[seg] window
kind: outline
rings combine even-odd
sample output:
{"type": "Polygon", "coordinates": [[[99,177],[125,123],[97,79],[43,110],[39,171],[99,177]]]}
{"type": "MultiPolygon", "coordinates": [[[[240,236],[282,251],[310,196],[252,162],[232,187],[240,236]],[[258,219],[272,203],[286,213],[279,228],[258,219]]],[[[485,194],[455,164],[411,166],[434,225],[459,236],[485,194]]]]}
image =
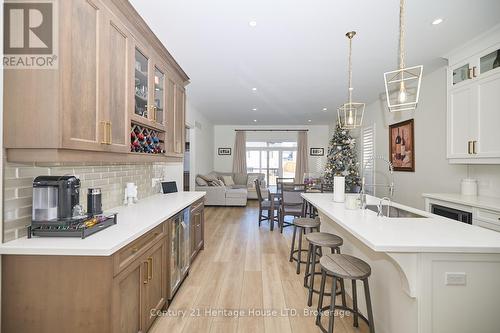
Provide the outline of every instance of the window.
{"type": "Polygon", "coordinates": [[[297,142],[290,141],[285,142],[248,141],[246,145],[247,149],[247,172],[252,173],[261,173],[265,174],[267,185],[276,185],[276,178],[283,177],[294,177],[295,175],[297,142]]]}
{"type": "MultiPolygon", "coordinates": [[[[373,158],[375,155],[375,124],[371,126],[365,127],[361,130],[362,150],[362,175],[365,179],[365,184],[375,184],[375,160],[373,158]],[[368,164],[371,159],[372,161],[368,164]]],[[[367,194],[374,195],[374,186],[370,186],[365,189],[367,194]]]]}

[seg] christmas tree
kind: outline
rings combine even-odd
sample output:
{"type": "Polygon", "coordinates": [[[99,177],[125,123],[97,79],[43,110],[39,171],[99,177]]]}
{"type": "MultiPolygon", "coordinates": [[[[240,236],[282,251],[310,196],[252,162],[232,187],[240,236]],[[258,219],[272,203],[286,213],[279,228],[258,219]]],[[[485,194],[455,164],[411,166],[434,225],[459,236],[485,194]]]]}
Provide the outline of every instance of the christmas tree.
{"type": "Polygon", "coordinates": [[[345,176],[346,192],[355,192],[360,185],[359,164],[357,160],[357,153],[355,147],[355,139],[350,134],[348,130],[344,129],[337,125],[334,135],[330,141],[324,177],[324,182],[328,184],[333,184],[334,176],[345,176]]]}

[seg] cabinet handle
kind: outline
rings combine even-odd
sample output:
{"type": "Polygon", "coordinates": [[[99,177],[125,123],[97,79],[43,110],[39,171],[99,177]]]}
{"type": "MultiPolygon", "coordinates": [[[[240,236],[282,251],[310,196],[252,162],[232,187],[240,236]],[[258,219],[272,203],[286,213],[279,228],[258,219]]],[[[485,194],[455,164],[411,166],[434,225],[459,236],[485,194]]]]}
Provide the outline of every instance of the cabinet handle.
{"type": "Polygon", "coordinates": [[[146,261],[144,263],[146,267],[145,270],[146,277],[145,275],[143,283],[146,284],[148,283],[149,279],[149,263],[150,262],[146,261]]]}
{"type": "Polygon", "coordinates": [[[154,258],[150,257],[147,259],[148,265],[148,280],[151,280],[153,275],[153,259],[154,258]]]}
{"type": "Polygon", "coordinates": [[[468,141],[468,154],[471,154],[471,141],[468,141]]]}
{"type": "Polygon", "coordinates": [[[476,145],[477,141],[472,141],[472,152],[473,154],[477,154],[476,149],[476,145]]]}
{"type": "Polygon", "coordinates": [[[106,123],[108,124],[108,144],[111,145],[112,143],[112,123],[110,122],[106,123]]]}
{"type": "Polygon", "coordinates": [[[473,70],[474,69],[470,68],[468,70],[468,79],[472,79],[473,77],[473,70]]]}
{"type": "Polygon", "coordinates": [[[137,247],[133,247],[135,248],[132,248],[131,252],[134,254],[138,252],[139,249],[137,247]]]}
{"type": "Polygon", "coordinates": [[[472,72],[472,74],[474,78],[477,77],[477,68],[478,67],[474,66],[472,72]]]}
{"type": "Polygon", "coordinates": [[[99,122],[102,124],[103,130],[103,137],[101,141],[101,144],[107,144],[107,123],[108,122],[104,121],[99,122]]]}

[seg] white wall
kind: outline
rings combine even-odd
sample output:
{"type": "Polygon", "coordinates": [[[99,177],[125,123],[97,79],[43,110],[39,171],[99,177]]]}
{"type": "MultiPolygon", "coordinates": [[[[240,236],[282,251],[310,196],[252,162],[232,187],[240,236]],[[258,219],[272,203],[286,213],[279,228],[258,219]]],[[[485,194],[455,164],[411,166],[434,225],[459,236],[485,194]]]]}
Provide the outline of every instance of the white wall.
{"type": "MultiPolygon", "coordinates": [[[[235,129],[308,129],[308,142],[309,148],[325,148],[325,156],[321,157],[315,157],[309,156],[309,168],[310,172],[323,172],[326,162],[326,158],[331,130],[329,126],[325,125],[297,126],[248,126],[226,125],[216,125],[214,128],[214,139],[213,156],[215,156],[214,163],[214,170],[223,172],[232,171],[232,167],[233,155],[229,156],[220,156],[216,153],[218,148],[229,147],[234,149],[235,129]]],[[[249,131],[247,134],[247,140],[297,140],[297,132],[292,131],[290,132],[253,132],[249,131]]]]}
{"type": "Polygon", "coordinates": [[[190,133],[191,138],[190,149],[190,189],[195,189],[195,178],[197,174],[206,174],[213,170],[214,164],[214,125],[190,103],[188,99],[186,110],[186,123],[191,129],[190,133]]]}
{"type": "MultiPolygon", "coordinates": [[[[444,66],[434,72],[425,74],[422,81],[420,100],[417,110],[413,112],[389,113],[382,99],[368,105],[365,112],[364,125],[376,124],[376,154],[387,158],[389,154],[388,137],[388,125],[413,118],[415,123],[415,172],[395,172],[395,182],[396,190],[394,200],[407,205],[424,209],[424,202],[420,194],[427,192],[459,192],[461,179],[467,177],[468,169],[470,176],[477,178],[480,184],[479,195],[500,196],[500,166],[470,166],[449,164],[446,157],[446,67],[444,66]]],[[[382,162],[377,162],[376,167],[377,183],[386,182],[387,166],[382,162]]],[[[377,190],[378,195],[386,195],[381,190],[377,190]]]]}

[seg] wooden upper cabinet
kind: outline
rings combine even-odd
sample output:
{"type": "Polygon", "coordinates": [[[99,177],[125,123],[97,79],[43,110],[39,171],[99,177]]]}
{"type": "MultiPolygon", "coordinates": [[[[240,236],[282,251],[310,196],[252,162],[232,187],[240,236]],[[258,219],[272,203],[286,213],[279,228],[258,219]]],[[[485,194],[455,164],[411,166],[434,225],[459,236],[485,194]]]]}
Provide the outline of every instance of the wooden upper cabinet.
{"type": "MultiPolygon", "coordinates": [[[[179,130],[181,115],[174,117],[174,121],[169,125],[169,99],[186,98],[168,94],[168,81],[174,77],[176,88],[183,90],[189,79],[127,0],[73,0],[59,2],[59,30],[58,34],[59,62],[57,69],[4,69],[4,144],[7,149],[7,160],[14,162],[84,162],[93,161],[126,162],[141,161],[145,158],[153,160],[165,160],[164,154],[131,153],[131,139],[132,121],[159,132],[160,142],[172,133],[172,146],[164,147],[167,152],[181,151],[181,145],[173,143],[173,136],[180,137],[180,132],[184,132],[184,122],[179,130]]],[[[172,109],[182,107],[175,104],[172,109]]]]}
{"type": "Polygon", "coordinates": [[[99,40],[104,19],[102,3],[95,0],[76,0],[68,2],[65,12],[72,18],[71,27],[63,36],[60,50],[61,54],[62,77],[63,123],[63,137],[62,144],[64,148],[79,149],[101,149],[104,132],[99,126],[104,117],[104,110],[99,103],[99,92],[100,72],[98,66],[101,59],[99,40]]]}
{"type": "Polygon", "coordinates": [[[101,71],[104,74],[101,104],[106,114],[103,126],[107,131],[106,133],[107,149],[111,151],[124,152],[129,152],[129,129],[128,106],[130,103],[128,97],[130,77],[129,62],[130,64],[129,50],[131,46],[131,38],[125,26],[115,17],[108,14],[105,21],[105,38],[102,39],[101,47],[104,52],[101,71]]]}
{"type": "Polygon", "coordinates": [[[167,105],[168,141],[167,147],[169,153],[175,156],[180,156],[184,153],[185,139],[185,110],[186,96],[184,87],[176,82],[170,79],[168,83],[167,105]]]}

